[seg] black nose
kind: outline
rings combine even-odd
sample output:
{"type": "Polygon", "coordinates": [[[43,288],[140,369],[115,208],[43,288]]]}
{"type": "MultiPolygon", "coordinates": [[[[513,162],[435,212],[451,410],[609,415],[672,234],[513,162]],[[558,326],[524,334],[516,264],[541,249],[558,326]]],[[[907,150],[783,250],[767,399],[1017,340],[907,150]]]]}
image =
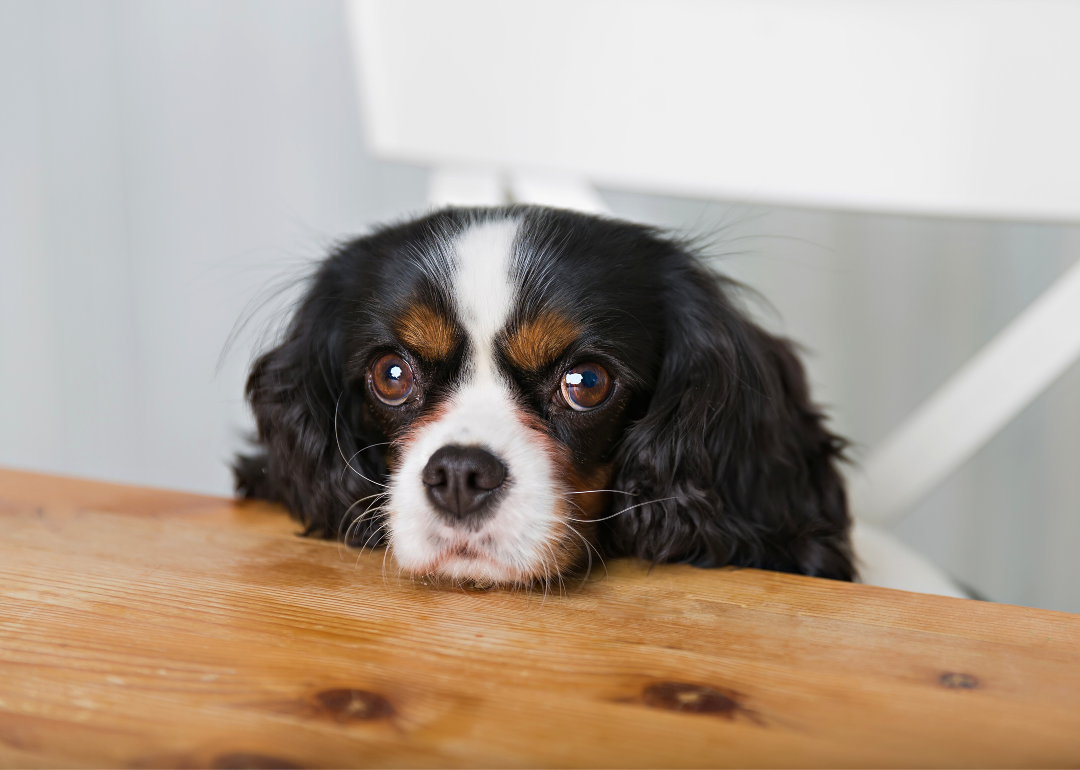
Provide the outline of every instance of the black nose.
{"type": "Polygon", "coordinates": [[[428,498],[440,513],[452,523],[478,524],[490,510],[506,478],[506,468],[498,458],[480,447],[448,445],[437,450],[430,458],[422,474],[428,498]]]}

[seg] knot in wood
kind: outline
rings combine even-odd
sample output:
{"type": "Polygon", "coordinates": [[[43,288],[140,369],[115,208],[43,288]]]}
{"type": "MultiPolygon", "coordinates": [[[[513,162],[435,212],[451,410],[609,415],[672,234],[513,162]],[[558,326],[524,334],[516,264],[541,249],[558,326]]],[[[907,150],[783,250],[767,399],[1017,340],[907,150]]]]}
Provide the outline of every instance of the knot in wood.
{"type": "Polygon", "coordinates": [[[739,708],[739,704],[732,698],[714,689],[701,685],[676,682],[662,682],[648,686],[644,692],[644,702],[650,707],[683,712],[724,714],[731,715],[739,708]]]}
{"type": "Polygon", "coordinates": [[[978,680],[974,676],[965,673],[947,672],[942,674],[939,681],[942,686],[952,689],[975,689],[978,685],[978,680]]]}
{"type": "Polygon", "coordinates": [[[391,716],[394,712],[393,706],[386,698],[379,694],[367,690],[351,688],[339,688],[320,691],[315,697],[320,706],[332,717],[341,722],[357,720],[364,721],[380,719],[391,716]]]}

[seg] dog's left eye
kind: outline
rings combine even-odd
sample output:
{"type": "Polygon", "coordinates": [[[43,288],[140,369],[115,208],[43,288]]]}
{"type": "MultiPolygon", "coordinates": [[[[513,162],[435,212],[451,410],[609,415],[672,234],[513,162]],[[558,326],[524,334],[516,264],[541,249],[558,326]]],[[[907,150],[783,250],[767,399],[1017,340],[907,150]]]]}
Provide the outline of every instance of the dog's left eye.
{"type": "Polygon", "coordinates": [[[564,376],[561,385],[561,392],[567,404],[576,411],[587,411],[602,405],[611,393],[613,380],[605,368],[595,363],[585,363],[572,367],[564,376]]]}
{"type": "Polygon", "coordinates": [[[413,373],[409,364],[400,357],[388,352],[374,361],[369,370],[369,379],[372,391],[380,401],[391,406],[397,406],[402,404],[407,400],[414,390],[414,382],[413,373]]]}

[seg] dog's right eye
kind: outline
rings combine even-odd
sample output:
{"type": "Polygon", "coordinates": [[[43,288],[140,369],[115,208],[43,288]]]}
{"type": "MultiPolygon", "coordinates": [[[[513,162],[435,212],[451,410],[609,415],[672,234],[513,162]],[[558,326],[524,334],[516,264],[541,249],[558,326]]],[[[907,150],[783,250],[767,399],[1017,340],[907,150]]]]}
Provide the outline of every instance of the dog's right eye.
{"type": "Polygon", "coordinates": [[[372,391],[377,398],[385,404],[392,406],[398,406],[408,400],[414,389],[414,380],[411,368],[402,358],[392,353],[388,353],[381,356],[374,361],[369,369],[368,377],[372,391]]]}

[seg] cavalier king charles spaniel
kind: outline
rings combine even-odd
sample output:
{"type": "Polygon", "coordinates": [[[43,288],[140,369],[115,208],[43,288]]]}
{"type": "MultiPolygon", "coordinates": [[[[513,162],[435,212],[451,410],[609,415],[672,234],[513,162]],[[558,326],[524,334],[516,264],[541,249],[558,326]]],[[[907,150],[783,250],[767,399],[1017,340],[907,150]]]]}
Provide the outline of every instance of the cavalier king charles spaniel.
{"type": "Polygon", "coordinates": [[[855,578],[845,489],[838,468],[846,442],[828,429],[822,412],[810,399],[806,376],[791,342],[762,330],[732,299],[732,283],[710,272],[686,243],[646,226],[562,210],[512,205],[504,208],[446,209],[374,232],[339,248],[321,264],[281,343],[255,361],[245,390],[257,421],[257,453],[236,459],[236,482],[240,495],[280,502],[313,533],[361,546],[385,546],[404,573],[479,585],[549,585],[590,565],[594,554],[713,567],[739,565],[844,580],[855,578]]]}

